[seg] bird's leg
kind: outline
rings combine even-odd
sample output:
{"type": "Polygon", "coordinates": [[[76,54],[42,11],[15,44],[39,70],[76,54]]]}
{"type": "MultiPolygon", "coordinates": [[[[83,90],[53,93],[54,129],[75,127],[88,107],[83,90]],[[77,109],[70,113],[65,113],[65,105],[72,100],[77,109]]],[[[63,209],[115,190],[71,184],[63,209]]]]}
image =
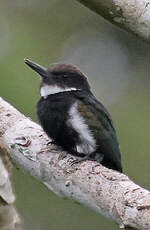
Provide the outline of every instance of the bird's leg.
{"type": "Polygon", "coordinates": [[[83,161],[90,160],[95,160],[91,158],[87,155],[83,157],[82,158],[73,160],[71,163],[71,165],[72,165],[83,162],[83,161]]]}
{"type": "Polygon", "coordinates": [[[47,146],[53,144],[54,145],[58,145],[55,140],[50,140],[49,142],[48,140],[47,146]]]}
{"type": "MultiPolygon", "coordinates": [[[[72,150],[71,152],[70,150],[71,155],[75,156],[82,159],[83,157],[84,159],[85,155],[84,153],[80,153],[76,151],[72,150]]],[[[62,152],[59,157],[60,160],[65,159],[63,158],[67,157],[68,154],[66,152],[62,152]]],[[[80,160],[80,159],[79,158],[79,160],[80,160]]],[[[75,161],[76,161],[76,160],[75,159],[75,161]]]]}
{"type": "Polygon", "coordinates": [[[70,151],[71,155],[78,157],[83,158],[87,155],[83,153],[79,153],[78,151],[70,151]]]}
{"type": "Polygon", "coordinates": [[[94,161],[98,161],[96,162],[101,163],[104,157],[104,155],[98,152],[95,152],[91,153],[87,155],[86,155],[83,153],[77,153],[79,154],[83,154],[84,156],[82,158],[78,159],[72,161],[71,165],[73,165],[77,163],[80,163],[87,160],[94,161]]]}
{"type": "Polygon", "coordinates": [[[104,158],[104,154],[99,152],[94,152],[95,156],[94,154],[94,160],[100,163],[102,162],[104,158]]]}

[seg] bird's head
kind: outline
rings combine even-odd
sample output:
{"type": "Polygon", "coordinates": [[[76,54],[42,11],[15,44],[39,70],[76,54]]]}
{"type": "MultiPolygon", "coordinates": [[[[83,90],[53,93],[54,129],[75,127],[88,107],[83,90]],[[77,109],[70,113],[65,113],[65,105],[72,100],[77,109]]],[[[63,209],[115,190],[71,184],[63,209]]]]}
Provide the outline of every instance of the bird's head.
{"type": "Polygon", "coordinates": [[[40,88],[41,96],[46,97],[51,94],[53,94],[66,91],[81,90],[90,91],[90,87],[86,77],[84,75],[81,71],[74,66],[72,65],[63,64],[59,64],[51,65],[50,67],[46,68],[36,63],[35,63],[28,59],[27,60],[26,58],[25,63],[34,70],[41,76],[41,83],[40,88]]]}

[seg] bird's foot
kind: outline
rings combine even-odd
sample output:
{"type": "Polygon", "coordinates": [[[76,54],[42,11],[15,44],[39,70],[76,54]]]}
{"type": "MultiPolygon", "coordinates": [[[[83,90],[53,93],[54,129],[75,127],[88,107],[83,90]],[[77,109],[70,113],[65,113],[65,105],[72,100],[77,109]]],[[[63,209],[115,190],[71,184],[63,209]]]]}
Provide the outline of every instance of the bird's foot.
{"type": "Polygon", "coordinates": [[[58,158],[60,160],[62,160],[67,157],[68,154],[65,152],[61,152],[58,158]]]}
{"type": "Polygon", "coordinates": [[[47,142],[47,146],[52,145],[57,145],[57,143],[53,140],[51,140],[47,142]]]}
{"type": "Polygon", "coordinates": [[[61,146],[57,144],[54,140],[50,140],[47,144],[48,150],[49,148],[53,151],[60,151],[60,152],[64,151],[61,146]]]}
{"type": "Polygon", "coordinates": [[[76,159],[71,162],[71,166],[75,164],[83,162],[88,160],[93,161],[95,161],[95,159],[93,159],[89,156],[88,155],[81,158],[77,159],[76,159]]]}
{"type": "Polygon", "coordinates": [[[96,161],[99,163],[101,163],[102,162],[104,158],[104,154],[96,153],[94,159],[96,161]]]}
{"type": "Polygon", "coordinates": [[[98,161],[96,162],[101,163],[104,157],[104,155],[99,153],[95,153],[97,152],[93,153],[89,155],[85,155],[84,157],[73,160],[71,164],[72,165],[83,162],[84,161],[88,160],[93,161],[98,161]]]}

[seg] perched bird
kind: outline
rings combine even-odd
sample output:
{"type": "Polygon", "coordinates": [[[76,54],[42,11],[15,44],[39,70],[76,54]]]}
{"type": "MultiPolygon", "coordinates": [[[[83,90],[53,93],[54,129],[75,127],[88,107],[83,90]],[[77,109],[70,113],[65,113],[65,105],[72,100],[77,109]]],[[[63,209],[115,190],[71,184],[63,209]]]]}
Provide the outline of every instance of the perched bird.
{"type": "Polygon", "coordinates": [[[118,140],[110,115],[105,108],[95,97],[91,91],[90,86],[84,74],[74,66],[65,64],[59,64],[53,65],[47,68],[41,66],[27,59],[26,58],[25,63],[39,74],[41,77],[40,91],[41,97],[37,104],[37,115],[44,130],[47,134],[54,142],[55,144],[60,146],[65,150],[78,158],[74,162],[80,162],[86,160],[94,160],[109,168],[122,172],[121,157],[118,140]]]}

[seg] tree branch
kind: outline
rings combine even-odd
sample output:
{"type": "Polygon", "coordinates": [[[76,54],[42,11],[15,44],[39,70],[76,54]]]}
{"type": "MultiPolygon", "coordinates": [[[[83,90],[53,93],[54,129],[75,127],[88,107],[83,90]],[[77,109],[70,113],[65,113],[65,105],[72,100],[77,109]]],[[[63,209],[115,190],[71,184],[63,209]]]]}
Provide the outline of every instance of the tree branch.
{"type": "Polygon", "coordinates": [[[149,43],[150,43],[150,0],[76,0],[83,4],[89,8],[93,11],[104,17],[104,18],[108,20],[112,23],[136,35],[149,43]]]}
{"type": "Polygon", "coordinates": [[[44,184],[56,194],[73,199],[106,216],[112,219],[121,226],[128,226],[140,229],[150,229],[150,192],[137,185],[126,176],[115,171],[106,168],[96,162],[87,161],[73,166],[70,164],[74,158],[70,154],[64,155],[65,153],[56,146],[49,143],[50,139],[45,134],[40,126],[24,116],[9,104],[2,99],[0,99],[0,122],[1,144],[7,150],[13,161],[17,166],[17,167],[33,176],[44,184]]]}
{"type": "Polygon", "coordinates": [[[10,175],[8,167],[9,163],[9,158],[8,160],[6,152],[1,150],[2,146],[0,142],[0,184],[0,229],[3,230],[22,230],[21,221],[19,216],[15,207],[14,208],[15,197],[13,193],[11,184],[10,179],[10,175]]]}

